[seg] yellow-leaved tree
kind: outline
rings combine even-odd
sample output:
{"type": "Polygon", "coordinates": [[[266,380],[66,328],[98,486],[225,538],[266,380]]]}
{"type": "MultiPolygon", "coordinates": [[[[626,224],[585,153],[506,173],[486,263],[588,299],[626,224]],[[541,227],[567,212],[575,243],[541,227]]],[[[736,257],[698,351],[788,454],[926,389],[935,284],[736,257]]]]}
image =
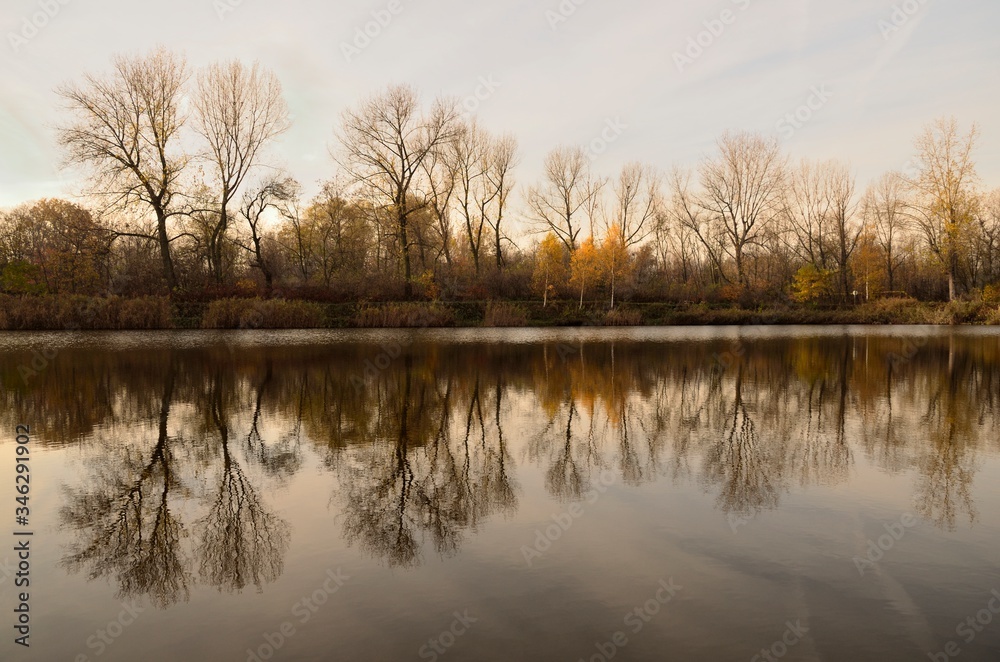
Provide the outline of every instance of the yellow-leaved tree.
{"type": "Polygon", "coordinates": [[[550,292],[555,293],[557,283],[565,283],[567,279],[566,252],[564,245],[552,232],[546,234],[539,246],[536,258],[536,263],[533,275],[533,286],[536,291],[541,291],[543,298],[543,307],[547,306],[547,302],[550,292]]]}
{"type": "Polygon", "coordinates": [[[601,266],[599,256],[592,236],[586,239],[574,252],[571,258],[571,275],[570,284],[580,290],[580,308],[583,308],[584,297],[587,287],[596,284],[600,277],[601,266]]]}
{"type": "Polygon", "coordinates": [[[600,247],[598,258],[600,275],[609,283],[611,296],[611,309],[615,308],[616,291],[619,284],[626,281],[631,275],[632,264],[627,246],[624,241],[621,226],[613,224],[608,230],[605,238],[600,247]]]}

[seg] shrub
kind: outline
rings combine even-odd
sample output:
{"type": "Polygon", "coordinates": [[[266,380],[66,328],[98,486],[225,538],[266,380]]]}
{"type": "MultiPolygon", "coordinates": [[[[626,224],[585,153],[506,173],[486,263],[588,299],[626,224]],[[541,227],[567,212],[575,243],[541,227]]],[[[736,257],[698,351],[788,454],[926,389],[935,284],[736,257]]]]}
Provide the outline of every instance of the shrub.
{"type": "Polygon", "coordinates": [[[355,325],[361,328],[409,328],[448,327],[454,325],[454,313],[440,304],[416,303],[395,303],[376,306],[363,306],[358,312],[355,318],[355,325]]]}
{"type": "Polygon", "coordinates": [[[172,328],[171,304],[169,299],[162,297],[143,297],[136,299],[127,299],[115,296],[109,297],[93,297],[74,295],[54,295],[50,296],[0,296],[0,309],[4,310],[0,318],[0,329],[11,330],[150,330],[172,328]]]}
{"type": "Polygon", "coordinates": [[[637,310],[632,310],[614,309],[607,312],[602,321],[603,326],[641,326],[643,323],[643,317],[641,312],[637,310]]]}
{"type": "Polygon", "coordinates": [[[884,298],[862,304],[856,309],[857,323],[878,324],[938,324],[942,322],[932,309],[926,305],[910,299],[894,298],[884,298]]]}
{"type": "Polygon", "coordinates": [[[483,325],[486,327],[523,327],[527,325],[527,313],[522,307],[506,302],[491,302],[487,303],[483,325]]]}
{"type": "Polygon", "coordinates": [[[833,272],[820,269],[811,263],[799,268],[794,277],[794,281],[791,287],[791,295],[794,300],[800,303],[816,303],[830,297],[833,291],[833,272]]]}
{"type": "Polygon", "coordinates": [[[942,323],[954,325],[959,324],[969,324],[978,322],[986,311],[985,307],[981,302],[967,301],[953,301],[948,304],[944,310],[944,319],[942,323]]]}
{"type": "Polygon", "coordinates": [[[210,303],[202,321],[202,328],[211,329],[297,329],[322,328],[324,319],[323,310],[319,304],[301,301],[288,301],[281,299],[222,299],[210,303]]]}

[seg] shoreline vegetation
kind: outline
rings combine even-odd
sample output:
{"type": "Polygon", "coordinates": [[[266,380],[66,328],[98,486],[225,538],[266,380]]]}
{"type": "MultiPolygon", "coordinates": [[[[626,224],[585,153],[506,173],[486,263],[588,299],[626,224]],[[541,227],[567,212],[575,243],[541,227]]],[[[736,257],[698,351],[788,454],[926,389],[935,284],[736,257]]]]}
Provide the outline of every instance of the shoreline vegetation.
{"type": "Polygon", "coordinates": [[[730,304],[686,303],[627,303],[610,310],[605,302],[588,302],[581,308],[578,301],[493,301],[349,303],[327,303],[299,300],[248,298],[231,298],[208,301],[186,301],[162,297],[14,296],[0,295],[0,331],[155,330],[212,329],[239,330],[383,328],[492,328],[610,326],[833,325],[1000,325],[1000,305],[981,301],[922,302],[911,299],[884,299],[847,306],[814,306],[783,304],[747,308],[730,304]]]}

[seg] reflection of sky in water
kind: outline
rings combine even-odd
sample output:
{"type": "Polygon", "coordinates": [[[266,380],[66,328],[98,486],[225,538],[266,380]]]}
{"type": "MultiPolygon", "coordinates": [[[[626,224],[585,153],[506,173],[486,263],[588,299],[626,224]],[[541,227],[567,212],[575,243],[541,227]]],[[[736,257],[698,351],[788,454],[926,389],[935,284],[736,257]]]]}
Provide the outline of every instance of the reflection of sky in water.
{"type": "MultiPolygon", "coordinates": [[[[286,620],[299,628],[278,659],[322,659],[334,648],[350,659],[399,659],[413,655],[465,608],[479,619],[448,653],[449,659],[541,659],[589,657],[624,624],[623,617],[671,577],[684,588],[640,633],[629,633],[628,659],[661,659],[665,650],[684,659],[748,658],[783,635],[788,620],[810,628],[788,659],[918,659],[955,638],[955,625],[984,606],[1000,580],[995,550],[1000,532],[996,409],[1000,395],[1000,336],[989,331],[827,329],[683,330],[459,332],[445,345],[440,332],[243,334],[235,351],[212,342],[219,334],[6,334],[0,364],[5,429],[29,421],[35,434],[33,517],[38,532],[33,600],[38,626],[62,634],[40,640],[30,659],[72,659],[128,599],[147,608],[101,659],[243,659],[286,620]],[[306,622],[298,623],[292,607],[339,567],[352,578],[306,622]],[[907,512],[918,520],[861,576],[856,561],[907,512]],[[25,386],[16,371],[36,349],[62,344],[54,360],[25,386]],[[401,357],[357,386],[356,376],[392,342],[406,347],[401,357]],[[611,485],[591,500],[602,471],[611,485]]],[[[994,628],[964,647],[968,659],[989,659],[1000,646],[1000,631],[994,628]]],[[[10,454],[1,453],[0,472],[12,472],[10,454]]]]}

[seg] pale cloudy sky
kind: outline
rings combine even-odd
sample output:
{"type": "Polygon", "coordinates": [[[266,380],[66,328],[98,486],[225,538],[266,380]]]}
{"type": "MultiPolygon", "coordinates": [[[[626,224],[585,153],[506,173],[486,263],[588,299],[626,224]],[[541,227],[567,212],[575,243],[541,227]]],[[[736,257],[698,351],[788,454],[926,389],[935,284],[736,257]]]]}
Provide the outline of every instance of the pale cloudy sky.
{"type": "Polygon", "coordinates": [[[159,43],[185,53],[194,67],[225,58],[257,59],[280,75],[295,121],[274,151],[280,161],[313,192],[317,181],[335,174],[329,150],[340,111],[392,83],[411,83],[428,99],[439,94],[467,98],[487,79],[498,87],[479,103],[479,121],[492,130],[513,132],[521,143],[520,183],[535,181],[545,153],[558,144],[586,144],[598,138],[609,122],[625,125],[621,133],[594,162],[595,170],[611,176],[626,161],[643,160],[664,168],[696,165],[726,129],[748,129],[779,137],[791,157],[838,158],[851,162],[862,185],[885,170],[902,168],[912,154],[912,141],[921,126],[940,115],[956,115],[963,125],[978,121],[982,133],[977,157],[985,187],[1000,187],[1000,38],[1000,4],[994,0],[708,0],[495,0],[485,3],[456,0],[288,1],[242,0],[0,0],[0,207],[44,196],[72,196],[80,185],[72,172],[61,171],[53,128],[61,119],[54,87],[87,71],[105,71],[113,53],[144,51],[159,43]],[[344,48],[377,12],[385,16],[390,6],[399,10],[364,50],[348,59],[344,48]],[[799,109],[806,121],[798,129],[779,121],[799,109]],[[45,5],[53,15],[32,37],[28,21],[40,22],[45,5]],[[817,110],[800,108],[810,101],[817,110]]]}

